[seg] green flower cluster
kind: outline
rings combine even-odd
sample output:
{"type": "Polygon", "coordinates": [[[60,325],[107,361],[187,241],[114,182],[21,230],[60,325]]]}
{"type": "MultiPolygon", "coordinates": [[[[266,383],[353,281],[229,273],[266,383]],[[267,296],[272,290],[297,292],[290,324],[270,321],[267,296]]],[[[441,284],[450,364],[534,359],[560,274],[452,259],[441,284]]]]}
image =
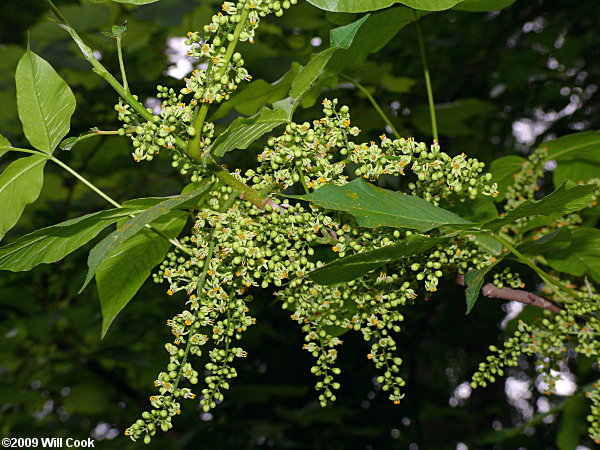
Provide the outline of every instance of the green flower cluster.
{"type": "Polygon", "coordinates": [[[525,287],[525,285],[518,274],[512,272],[510,268],[506,267],[501,272],[497,272],[493,274],[493,279],[492,283],[499,288],[504,288],[502,287],[508,286],[514,289],[521,288],[521,289],[525,287]]]}
{"type": "Polygon", "coordinates": [[[360,133],[359,128],[351,126],[348,106],[337,107],[338,101],[325,99],[323,103],[324,117],[311,123],[289,123],[283,136],[269,139],[268,145],[258,158],[262,165],[255,171],[251,170],[245,174],[254,183],[253,188],[260,190],[276,185],[284,190],[299,181],[306,191],[317,189],[327,183],[342,185],[347,183],[348,176],[344,174],[347,164],[357,166],[353,174],[374,181],[383,175],[404,175],[409,166],[418,180],[408,185],[413,193],[437,205],[442,199],[461,200],[468,198],[473,199],[480,195],[497,196],[496,184],[490,184],[491,174],[482,175],[484,164],[463,154],[453,157],[441,151],[439,145],[433,144],[429,149],[425,143],[403,138],[393,140],[382,134],[380,146],[374,142],[357,144],[349,140],[360,133]]]}
{"type": "Polygon", "coordinates": [[[508,211],[515,208],[525,201],[535,199],[535,194],[540,188],[540,179],[543,178],[545,161],[548,155],[547,149],[542,148],[534,151],[522,165],[519,171],[513,174],[514,179],[510,186],[507,188],[505,210],[508,211]]]}
{"type": "MultiPolygon", "coordinates": [[[[421,295],[426,301],[444,276],[485,268],[497,260],[473,239],[456,237],[424,254],[404,258],[346,284],[330,286],[317,285],[306,275],[337,257],[351,255],[400,242],[415,232],[385,228],[373,230],[360,227],[351,215],[268,197],[262,208],[239,197],[241,193],[224,184],[207,169],[175,147],[177,138],[198,144],[201,152],[207,152],[214,139],[214,124],[205,121],[209,103],[225,101],[241,81],[250,79],[240,54],[234,51],[237,41],[252,41],[260,18],[269,13],[279,14],[296,1],[242,0],[236,3],[224,2],[223,9],[204,29],[207,37],[189,33],[190,55],[202,60],[206,68],[194,70],[180,91],[159,86],[157,96],[163,101],[161,113],[147,122],[122,102],[115,107],[123,124],[122,134],[131,134],[135,161],[149,160],[163,148],[171,149],[173,165],[196,181],[208,182],[218,186],[203,198],[191,235],[180,240],[182,248],[168,254],[154,280],[168,285],[167,295],[183,292],[187,299],[185,310],[166,322],[174,338],[165,346],[170,361],[154,382],[158,392],[150,398],[152,408],[126,430],[133,440],[148,442],[157,431],[172,428],[172,418],[180,412],[180,400],[198,398],[203,411],[209,411],[224,399],[224,394],[237,374],[233,361],[248,354],[236,344],[255,320],[250,314],[251,288],[274,286],[281,288],[275,295],[305,333],[304,349],[316,359],[311,371],[317,377],[316,388],[321,406],[335,400],[340,369],[336,364],[344,332],[359,331],[370,348],[366,355],[379,371],[377,382],[393,403],[401,403],[403,382],[394,334],[401,331],[402,309],[415,303],[421,295]],[[203,368],[194,367],[190,357],[202,355],[205,350],[209,360],[203,368]],[[196,393],[181,383],[197,384],[202,373],[204,386],[196,393]]],[[[347,184],[349,176],[359,176],[376,182],[382,175],[403,176],[410,169],[414,181],[407,184],[411,192],[436,205],[443,201],[452,202],[497,195],[496,187],[480,162],[463,154],[453,157],[441,151],[439,145],[381,136],[381,142],[357,143],[352,141],[361,131],[351,123],[348,107],[327,99],[323,101],[323,118],[310,123],[289,123],[282,135],[269,138],[254,170],[232,172],[233,177],[265,195],[288,190],[310,192],[326,184],[347,184]]],[[[500,358],[489,357],[472,383],[483,385],[502,373],[503,365],[515,365],[518,355],[555,351],[557,343],[537,329],[522,323],[500,358]]],[[[529,189],[538,181],[540,160],[531,160],[521,183],[529,189]]],[[[506,270],[494,276],[497,286],[522,287],[519,277],[506,270]]],[[[585,354],[597,355],[598,347],[582,335],[578,349],[585,354]]],[[[596,315],[595,311],[568,311],[573,315],[596,315]]],[[[547,322],[544,332],[558,328],[556,324],[547,322]]],[[[508,202],[520,202],[510,190],[508,202]]]]}
{"type": "Polygon", "coordinates": [[[587,419],[590,423],[590,427],[588,428],[588,432],[590,436],[596,444],[600,444],[600,383],[595,383],[593,389],[585,394],[590,399],[592,404],[591,409],[591,414],[587,415],[587,419]]]}
{"type": "Polygon", "coordinates": [[[200,150],[204,151],[210,146],[214,132],[214,124],[204,122],[207,109],[198,111],[199,105],[217,103],[227,100],[240,82],[253,79],[244,67],[244,61],[240,53],[234,51],[237,41],[248,41],[252,42],[261,17],[271,13],[278,16],[298,0],[275,1],[269,0],[241,0],[236,3],[226,1],[222,6],[223,12],[213,16],[210,24],[204,27],[204,38],[199,32],[189,32],[185,43],[190,46],[188,54],[204,63],[206,68],[194,70],[189,77],[185,78],[186,86],[177,93],[172,89],[157,86],[157,98],[162,99],[161,112],[147,121],[121,101],[115,107],[118,113],[118,117],[123,123],[121,135],[132,127],[136,130],[130,134],[134,148],[133,157],[135,161],[150,160],[164,147],[172,151],[174,168],[181,166],[182,173],[186,174],[193,165],[192,161],[175,147],[176,135],[186,140],[194,137],[197,133],[201,133],[200,150]]]}
{"type": "MultiPolygon", "coordinates": [[[[600,363],[600,295],[588,285],[582,289],[569,285],[577,295],[586,300],[564,303],[559,315],[545,311],[544,318],[535,324],[529,324],[519,321],[516,332],[506,340],[502,349],[491,345],[489,350],[495,354],[487,356],[486,361],[481,363],[471,382],[471,387],[486,386],[488,382],[494,382],[497,376],[503,376],[505,367],[516,367],[521,356],[535,357],[536,362],[535,367],[548,386],[547,396],[553,392],[560,373],[560,364],[574,353],[582,357],[592,358],[596,365],[600,363]]],[[[587,417],[591,424],[589,431],[591,437],[600,443],[600,424],[598,403],[599,395],[597,389],[588,395],[592,400],[592,414],[587,417]]]]}

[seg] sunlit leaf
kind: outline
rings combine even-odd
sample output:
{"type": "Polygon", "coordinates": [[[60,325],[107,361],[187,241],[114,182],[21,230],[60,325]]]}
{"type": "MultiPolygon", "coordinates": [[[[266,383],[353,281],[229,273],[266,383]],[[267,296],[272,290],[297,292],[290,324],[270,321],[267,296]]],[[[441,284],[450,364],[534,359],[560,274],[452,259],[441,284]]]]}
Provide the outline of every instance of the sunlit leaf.
{"type": "Polygon", "coordinates": [[[576,133],[552,140],[543,142],[539,148],[544,149],[548,151],[547,161],[553,160],[557,163],[553,171],[553,182],[558,186],[568,179],[578,182],[600,177],[600,131],[588,131],[586,132],[576,133]]]}
{"type": "MultiPolygon", "coordinates": [[[[102,325],[102,338],[104,336],[115,318],[133,297],[148,277],[154,267],[162,261],[171,246],[170,242],[148,229],[143,229],[124,242],[101,263],[97,270],[95,277],[99,294],[103,320],[102,325]]],[[[181,231],[186,222],[187,216],[184,212],[172,211],[152,223],[153,227],[171,238],[175,238],[181,231]]]]}
{"type": "Polygon", "coordinates": [[[318,284],[327,285],[347,282],[357,278],[362,275],[383,265],[400,259],[409,256],[421,253],[437,245],[445,240],[445,238],[436,238],[419,235],[411,235],[401,242],[376,249],[341,258],[313,271],[309,274],[310,278],[318,284]]]}
{"type": "Polygon", "coordinates": [[[145,210],[141,213],[128,221],[97,244],[90,252],[88,259],[88,272],[85,280],[80,292],[84,289],[91,280],[102,263],[126,241],[140,231],[147,225],[180,205],[199,197],[206,193],[209,189],[211,185],[208,185],[188,193],[172,197],[157,204],[145,210]]]}
{"type": "Polygon", "coordinates": [[[15,272],[27,271],[40,264],[56,262],[93,239],[103,229],[116,222],[120,218],[131,214],[133,210],[123,209],[113,209],[90,214],[35,231],[18,239],[10,244],[0,248],[0,270],[7,270],[15,272]]]}
{"type": "Polygon", "coordinates": [[[424,232],[443,225],[454,224],[467,224],[471,223],[451,212],[433,205],[422,198],[376,187],[360,179],[355,179],[351,183],[341,186],[330,184],[324,186],[310,194],[294,196],[293,197],[311,202],[328,209],[345,211],[353,215],[360,226],[372,228],[385,226],[414,229],[424,232]]]}
{"type": "Polygon", "coordinates": [[[503,217],[495,219],[484,224],[483,227],[493,230],[495,230],[512,223],[516,220],[524,217],[540,215],[559,216],[571,213],[582,209],[590,205],[593,199],[593,195],[597,188],[595,185],[577,185],[568,181],[561,185],[558,189],[542,199],[537,201],[525,201],[514,209],[507,212],[503,217]]]}
{"type": "Polygon", "coordinates": [[[69,87],[58,75],[49,63],[28,49],[20,60],[16,70],[17,103],[19,117],[23,125],[23,131],[32,146],[46,153],[52,153],[64,135],[70,130],[70,119],[75,109],[75,98],[69,87]]]}
{"type": "Polygon", "coordinates": [[[37,199],[41,191],[43,184],[43,170],[48,158],[33,155],[25,158],[21,158],[11,163],[0,176],[0,240],[4,237],[7,231],[11,229],[17,222],[26,206],[37,199]]]}

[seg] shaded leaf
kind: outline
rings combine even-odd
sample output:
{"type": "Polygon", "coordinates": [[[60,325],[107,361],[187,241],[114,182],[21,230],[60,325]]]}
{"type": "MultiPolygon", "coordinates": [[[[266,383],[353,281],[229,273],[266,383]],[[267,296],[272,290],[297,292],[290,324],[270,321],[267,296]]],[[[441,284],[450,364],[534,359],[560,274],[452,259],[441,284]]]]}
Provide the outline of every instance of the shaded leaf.
{"type": "Polygon", "coordinates": [[[357,31],[351,44],[348,48],[339,51],[331,57],[331,61],[327,64],[327,70],[338,74],[348,67],[358,66],[364,63],[368,55],[381,49],[405,26],[415,20],[414,12],[408,8],[398,7],[371,15],[368,18],[357,31]]]}
{"type": "Polygon", "coordinates": [[[16,80],[18,115],[23,125],[23,132],[33,147],[50,154],[69,130],[71,117],[75,109],[75,98],[69,87],[59,76],[49,63],[28,49],[20,60],[16,70],[16,80]]]}
{"type": "Polygon", "coordinates": [[[516,248],[522,253],[533,255],[543,255],[553,251],[563,249],[569,246],[571,242],[571,231],[566,227],[562,227],[538,239],[525,242],[516,248]]]}
{"type": "Polygon", "coordinates": [[[10,244],[0,248],[0,270],[7,270],[15,272],[27,271],[40,264],[56,262],[94,238],[99,232],[119,219],[132,213],[129,209],[113,209],[90,214],[35,231],[18,239],[10,244]]]}
{"type": "Polygon", "coordinates": [[[466,287],[465,291],[466,301],[466,314],[469,314],[473,308],[479,296],[479,294],[483,285],[485,276],[492,266],[489,266],[483,269],[478,269],[472,270],[465,274],[464,278],[466,287]]]}
{"type": "Polygon", "coordinates": [[[211,118],[211,122],[225,116],[230,111],[235,108],[239,113],[246,115],[251,115],[256,113],[264,104],[271,104],[285,98],[290,90],[292,80],[298,72],[301,66],[294,62],[291,69],[278,80],[271,84],[266,81],[261,79],[255,80],[239,93],[231,98],[227,101],[221,103],[215,114],[211,118]]]}
{"type": "Polygon", "coordinates": [[[481,197],[474,199],[467,199],[464,201],[459,201],[452,205],[445,203],[438,205],[450,211],[451,211],[464,219],[474,222],[482,222],[491,220],[497,217],[498,213],[494,202],[488,197],[481,197]]]}
{"type": "Polygon", "coordinates": [[[598,168],[600,164],[600,131],[585,131],[587,132],[576,133],[552,140],[543,142],[539,148],[548,150],[547,161],[553,160],[556,161],[556,167],[553,172],[553,181],[556,186],[562,184],[565,180],[569,179],[576,182],[586,181],[592,178],[596,178],[600,177],[598,168]]]}
{"type": "Polygon", "coordinates": [[[229,126],[213,143],[211,152],[215,155],[219,157],[232,150],[237,149],[245,149],[253,142],[264,134],[270,131],[279,125],[290,121],[293,110],[293,106],[289,99],[280,101],[273,105],[273,109],[264,106],[256,115],[247,118],[241,117],[234,120],[229,126]]]}
{"type": "Polygon", "coordinates": [[[292,80],[288,98],[273,103],[273,108],[264,107],[253,116],[246,118],[241,117],[234,120],[229,126],[212,144],[211,153],[219,157],[234,149],[245,149],[253,142],[264,134],[270,131],[279,125],[290,122],[294,111],[300,103],[303,97],[325,71],[325,67],[331,58],[338,50],[349,47],[357,31],[366,20],[368,15],[348,25],[332,30],[332,47],[316,55],[303,67],[298,68],[296,76],[292,80]]]}
{"type": "Polygon", "coordinates": [[[43,184],[43,170],[48,158],[33,155],[25,158],[21,158],[9,164],[0,177],[0,215],[0,240],[16,224],[26,206],[37,199],[41,191],[43,184]]]}
{"type": "Polygon", "coordinates": [[[588,275],[596,281],[600,283],[600,229],[588,227],[580,227],[571,231],[571,242],[568,247],[550,252],[545,258],[549,265],[555,269],[566,273],[578,276],[588,275]]]}
{"type": "Polygon", "coordinates": [[[495,200],[497,202],[504,200],[508,187],[514,183],[514,175],[521,170],[523,164],[527,162],[525,158],[518,156],[514,156],[510,156],[502,157],[494,160],[490,165],[489,172],[493,175],[492,182],[497,183],[497,188],[499,193],[495,200]]]}
{"type": "Polygon", "coordinates": [[[491,254],[497,256],[502,253],[503,245],[497,240],[492,236],[488,234],[477,233],[475,236],[475,240],[479,246],[491,254]]]}
{"type": "Polygon", "coordinates": [[[325,73],[325,68],[333,56],[341,50],[350,48],[357,33],[361,27],[368,19],[370,15],[366,15],[356,21],[344,26],[331,30],[330,37],[331,47],[316,55],[303,67],[299,71],[298,75],[294,78],[289,95],[294,101],[294,108],[296,107],[306,92],[310,90],[315,81],[325,73]]]}
{"type": "Polygon", "coordinates": [[[327,285],[341,283],[351,281],[372,270],[384,264],[392,262],[405,257],[421,253],[433,247],[446,240],[448,238],[429,238],[425,236],[415,234],[408,237],[401,242],[391,245],[345,257],[336,260],[309,273],[309,277],[318,284],[327,285]]]}
{"type": "Polygon", "coordinates": [[[100,266],[121,244],[144,228],[148,224],[153,221],[166,214],[173,209],[184,203],[199,197],[208,191],[211,186],[208,185],[188,193],[172,197],[149,208],[130,220],[99,242],[90,252],[88,258],[88,272],[85,280],[80,292],[87,286],[100,266]]]}
{"type": "MultiPolygon", "coordinates": [[[[169,241],[161,238],[149,229],[144,229],[125,241],[101,263],[96,272],[96,278],[103,318],[101,335],[104,336],[115,318],[134,296],[150,274],[152,269],[163,260],[171,245],[169,241]]],[[[172,238],[177,237],[185,224],[188,215],[182,212],[173,211],[152,222],[152,226],[172,238]]]]}
{"type": "Polygon", "coordinates": [[[524,217],[540,215],[555,216],[560,216],[580,210],[590,205],[593,199],[593,194],[598,187],[594,185],[575,185],[574,183],[567,181],[552,193],[540,200],[536,201],[526,201],[514,209],[508,212],[501,218],[495,219],[484,224],[483,227],[493,230],[496,230],[517,220],[524,217]]]}
{"type": "Polygon", "coordinates": [[[13,146],[11,144],[1,133],[0,135],[0,157],[2,156],[9,151],[8,148],[13,146]],[[2,148],[5,147],[7,148],[2,148]]]}
{"type": "MultiPolygon", "coordinates": [[[[477,135],[480,131],[478,127],[473,126],[473,121],[479,117],[491,114],[497,108],[491,103],[475,98],[466,98],[451,103],[437,104],[435,108],[439,132],[450,137],[461,137],[477,135]]],[[[414,109],[412,116],[413,122],[418,129],[423,133],[431,135],[431,125],[429,109],[426,105],[422,105],[414,109]]]]}
{"type": "Polygon", "coordinates": [[[496,11],[507,7],[513,4],[517,0],[464,0],[456,5],[453,9],[462,11],[473,12],[483,12],[496,11]]]}
{"type": "Polygon", "coordinates": [[[331,47],[339,47],[344,49],[348,49],[351,45],[355,37],[358,30],[367,19],[369,18],[370,14],[365,15],[356,21],[344,26],[338,27],[330,31],[330,41],[331,47]]]}
{"type": "Polygon", "coordinates": [[[361,226],[372,228],[384,226],[415,229],[424,232],[443,225],[454,224],[468,224],[471,223],[451,212],[433,205],[422,198],[376,187],[359,179],[355,179],[351,183],[341,186],[330,184],[324,186],[308,195],[289,196],[311,202],[328,209],[345,211],[353,215],[361,226]]]}

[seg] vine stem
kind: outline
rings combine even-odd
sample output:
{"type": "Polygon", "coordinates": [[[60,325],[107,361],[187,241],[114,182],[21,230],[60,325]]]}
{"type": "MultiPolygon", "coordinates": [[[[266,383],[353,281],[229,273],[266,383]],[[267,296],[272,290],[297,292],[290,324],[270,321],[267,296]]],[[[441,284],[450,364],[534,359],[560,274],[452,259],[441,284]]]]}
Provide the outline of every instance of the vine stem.
{"type": "Polygon", "coordinates": [[[71,36],[76,42],[87,61],[93,66],[96,73],[111,85],[115,91],[143,117],[149,121],[153,121],[153,114],[149,111],[111,74],[107,70],[94,55],[92,49],[84,43],[82,39],[56,6],[53,4],[52,0],[47,0],[52,11],[57,18],[59,23],[71,36]]]}
{"type": "Polygon", "coordinates": [[[399,133],[389,118],[382,109],[375,99],[367,89],[360,83],[354,79],[342,73],[338,74],[343,78],[349,81],[364,94],[378,113],[380,116],[389,127],[398,139],[401,137],[399,133]]]}
{"type": "MultiPolygon", "coordinates": [[[[203,103],[193,124],[195,134],[191,140],[189,140],[187,148],[187,155],[197,160],[201,157],[200,151],[201,133],[209,108],[209,103],[203,103]]],[[[216,75],[216,79],[220,79],[225,73],[232,57],[240,36],[250,12],[249,7],[245,7],[241,13],[240,21],[238,23],[233,34],[233,38],[230,42],[225,53],[223,65],[221,66],[216,75]]]]}
{"type": "Polygon", "coordinates": [[[433,94],[425,49],[424,41],[420,27],[418,14],[416,10],[414,10],[415,20],[415,24],[419,43],[419,47],[423,68],[428,100],[432,130],[433,137],[435,142],[438,143],[439,139],[437,127],[437,124],[433,94]]]}
{"type": "MultiPolygon", "coordinates": [[[[0,149],[6,149],[23,153],[27,153],[45,158],[53,162],[68,172],[94,192],[109,203],[117,208],[122,208],[122,205],[113,199],[75,170],[63,162],[52,155],[28,149],[8,147],[0,147],[0,149]]],[[[177,239],[171,238],[148,223],[144,226],[156,234],[167,240],[178,249],[190,255],[194,254],[190,250],[181,245],[177,239]]]]}
{"type": "Polygon", "coordinates": [[[120,69],[122,78],[123,86],[126,92],[129,93],[129,88],[126,75],[122,52],[122,46],[121,39],[120,37],[116,39],[118,57],[119,65],[120,69]]]}
{"type": "MultiPolygon", "coordinates": [[[[62,27],[68,32],[78,45],[85,58],[94,67],[94,71],[101,77],[106,80],[127,103],[146,120],[150,121],[154,121],[154,115],[149,111],[109,73],[93,54],[91,48],[84,44],[82,40],[77,33],[70,25],[67,20],[52,2],[52,0],[47,0],[53,13],[54,13],[62,27]]],[[[267,204],[278,207],[275,201],[265,197],[244,183],[238,180],[226,170],[217,164],[215,160],[209,154],[209,159],[205,162],[213,172],[218,179],[227,184],[236,190],[240,191],[243,197],[258,207],[264,209],[267,204]]],[[[226,52],[226,57],[231,58],[235,48],[233,44],[238,42],[241,33],[245,19],[249,13],[249,9],[242,10],[242,19],[233,33],[239,37],[231,42],[226,52]]],[[[188,145],[181,137],[176,134],[171,134],[175,139],[177,147],[186,154],[188,151],[188,145]]],[[[196,157],[190,156],[197,161],[201,161],[201,154],[196,157]]],[[[199,124],[200,113],[196,119],[196,124],[201,128],[199,124]]],[[[200,139],[200,133],[196,133],[195,138],[200,139]]],[[[208,110],[208,105],[204,105],[208,110]]]]}
{"type": "Polygon", "coordinates": [[[508,240],[497,234],[493,237],[501,243],[523,263],[529,267],[541,277],[556,294],[562,300],[568,303],[573,301],[563,294],[563,291],[568,293],[577,299],[579,297],[570,291],[571,290],[562,285],[559,281],[553,279],[514,247],[508,240]]]}

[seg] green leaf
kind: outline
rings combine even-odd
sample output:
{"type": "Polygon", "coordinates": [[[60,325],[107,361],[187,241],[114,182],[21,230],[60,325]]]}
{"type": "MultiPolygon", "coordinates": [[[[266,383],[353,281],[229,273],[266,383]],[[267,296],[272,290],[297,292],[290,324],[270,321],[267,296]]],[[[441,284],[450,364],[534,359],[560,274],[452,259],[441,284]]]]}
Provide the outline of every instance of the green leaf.
{"type": "Polygon", "coordinates": [[[347,25],[336,28],[330,31],[330,41],[331,47],[339,47],[344,49],[348,49],[351,45],[358,30],[365,21],[369,18],[370,14],[367,14],[358,20],[347,25]]]}
{"type": "Polygon", "coordinates": [[[587,424],[586,417],[589,411],[588,401],[584,395],[576,395],[568,402],[566,402],[560,417],[560,425],[557,433],[555,442],[558,450],[569,450],[576,449],[582,441],[582,437],[586,432],[587,424]]]}
{"type": "Polygon", "coordinates": [[[518,156],[514,156],[510,156],[502,157],[497,159],[492,162],[489,171],[493,175],[492,182],[497,183],[497,188],[499,193],[495,200],[497,202],[504,200],[508,187],[514,183],[514,174],[520,171],[522,167],[527,161],[525,158],[518,156]]]}
{"type": "Polygon", "coordinates": [[[553,181],[556,186],[561,184],[568,179],[579,182],[599,177],[600,153],[600,131],[589,131],[568,135],[557,139],[544,142],[539,147],[548,151],[548,155],[545,161],[555,160],[557,164],[553,172],[553,181]]]}
{"type": "MultiPolygon", "coordinates": [[[[144,229],[125,241],[101,263],[96,272],[96,281],[99,294],[103,320],[101,337],[104,337],[108,329],[116,317],[134,296],[150,274],[152,269],[163,260],[171,245],[166,239],[162,239],[149,229],[144,229]]],[[[183,228],[188,217],[184,212],[173,211],[152,222],[152,226],[172,238],[177,237],[183,228]]]]}
{"type": "Polygon", "coordinates": [[[0,240],[4,237],[7,232],[16,224],[26,206],[37,199],[41,191],[43,184],[43,170],[48,158],[33,155],[25,158],[21,158],[11,163],[4,171],[0,177],[0,240]]]}
{"type": "Polygon", "coordinates": [[[279,125],[290,121],[293,109],[293,104],[287,99],[274,104],[272,109],[264,106],[256,115],[247,118],[240,117],[234,120],[229,126],[214,142],[211,148],[211,153],[218,157],[222,156],[229,151],[236,149],[245,149],[253,142],[264,134],[270,131],[279,125]]]}
{"type": "Polygon", "coordinates": [[[308,2],[319,8],[327,11],[351,13],[364,12],[372,11],[386,8],[396,3],[401,3],[414,9],[434,11],[449,9],[463,0],[308,0],[308,2]]]}
{"type": "Polygon", "coordinates": [[[593,199],[593,195],[597,188],[595,185],[576,185],[568,180],[552,193],[540,200],[536,201],[526,201],[514,209],[508,212],[501,218],[495,219],[484,224],[483,227],[493,230],[496,230],[517,220],[524,217],[540,215],[557,216],[557,217],[577,211],[589,206],[593,199]]]}
{"type": "Polygon", "coordinates": [[[473,308],[479,296],[479,294],[483,285],[485,276],[492,266],[489,266],[483,269],[478,269],[472,270],[465,274],[464,278],[466,287],[465,291],[466,301],[466,314],[469,314],[473,308]]]}
{"type": "Polygon", "coordinates": [[[405,26],[415,20],[415,16],[414,11],[404,7],[397,7],[385,11],[370,15],[367,19],[357,31],[351,44],[348,48],[339,50],[331,59],[326,68],[328,72],[339,73],[350,67],[358,66],[364,63],[368,55],[381,49],[405,26]]]}
{"type": "Polygon", "coordinates": [[[330,35],[331,47],[316,55],[305,66],[301,68],[297,76],[294,78],[289,95],[294,101],[294,108],[298,105],[304,94],[310,89],[317,79],[323,75],[326,71],[325,69],[331,58],[340,51],[350,48],[357,33],[361,27],[368,19],[370,15],[366,15],[356,21],[342,27],[331,30],[330,35]]]}
{"type": "Polygon", "coordinates": [[[9,151],[8,148],[8,147],[12,147],[11,143],[1,134],[0,135],[0,157],[4,156],[3,155],[9,151]],[[7,148],[2,148],[5,147],[7,148]]]}
{"type": "Polygon", "coordinates": [[[399,2],[411,8],[419,10],[432,11],[439,11],[448,9],[462,2],[464,0],[399,0],[399,2]]]}
{"type": "Polygon", "coordinates": [[[507,7],[513,4],[517,0],[464,0],[453,8],[453,9],[461,11],[474,12],[483,12],[496,11],[507,7]]]}
{"type": "Polygon", "coordinates": [[[571,242],[568,247],[554,251],[545,256],[546,260],[551,267],[559,271],[578,276],[588,275],[596,281],[600,283],[600,229],[588,227],[582,227],[571,230],[571,242]]]}
{"type": "Polygon", "coordinates": [[[497,217],[498,213],[494,203],[489,197],[481,197],[483,198],[467,199],[461,202],[459,201],[452,205],[444,203],[439,206],[456,214],[464,219],[474,222],[482,222],[491,220],[497,217]]]}
{"type": "MultiPolygon", "coordinates": [[[[436,105],[435,110],[438,124],[438,128],[441,133],[450,137],[465,137],[478,135],[480,129],[473,123],[478,117],[489,116],[496,108],[492,103],[476,98],[465,98],[454,102],[436,105]]],[[[415,125],[422,133],[431,135],[431,125],[429,108],[425,104],[416,108],[412,114],[412,120],[415,125]]]]}
{"type": "Polygon", "coordinates": [[[571,233],[568,227],[562,227],[536,240],[532,240],[525,242],[517,247],[517,250],[525,254],[534,255],[543,255],[558,250],[563,249],[569,246],[571,242],[571,233]]]}
{"type": "Polygon", "coordinates": [[[424,232],[443,225],[454,224],[468,224],[471,223],[451,212],[436,206],[419,197],[379,188],[360,179],[355,179],[351,183],[341,186],[330,184],[324,186],[308,195],[289,196],[311,202],[328,209],[345,211],[353,215],[360,226],[372,228],[384,226],[414,229],[424,232]]]}
{"type": "Polygon", "coordinates": [[[503,245],[497,240],[489,234],[477,233],[474,234],[475,238],[475,242],[486,251],[491,254],[497,256],[502,253],[503,245]]]}
{"type": "Polygon", "coordinates": [[[121,244],[144,228],[148,224],[153,221],[166,214],[173,209],[184,203],[199,197],[208,191],[211,185],[208,185],[188,193],[172,197],[153,206],[145,210],[140,214],[129,220],[124,224],[97,244],[90,252],[88,258],[88,272],[84,283],[79,292],[82,292],[89,283],[100,266],[121,244]]]}
{"type": "Polygon", "coordinates": [[[16,80],[18,115],[23,125],[23,131],[32,146],[43,152],[50,154],[69,130],[71,117],[75,109],[75,98],[69,87],[59,76],[49,63],[28,49],[20,60],[16,70],[16,80]]]}
{"type": "Polygon", "coordinates": [[[5,246],[0,248],[0,270],[7,270],[15,272],[27,271],[40,264],[56,262],[91,240],[102,230],[124,216],[131,214],[133,210],[123,209],[112,209],[90,214],[32,232],[5,246]]]}
{"type": "Polygon", "coordinates": [[[430,238],[420,235],[412,235],[401,242],[391,245],[345,257],[336,260],[309,273],[309,277],[318,284],[327,285],[348,282],[353,280],[368,272],[377,268],[384,264],[392,262],[405,257],[421,253],[433,247],[446,240],[448,238],[430,238]]]}
{"type": "Polygon", "coordinates": [[[366,20],[368,15],[340,29],[332,30],[332,40],[334,46],[316,55],[303,67],[298,68],[295,76],[291,82],[289,97],[272,104],[273,108],[264,107],[253,116],[246,118],[241,117],[234,120],[229,126],[213,143],[211,149],[212,154],[219,157],[234,149],[245,149],[253,142],[264,134],[270,131],[279,125],[290,122],[294,111],[300,103],[304,95],[310,90],[313,85],[325,72],[325,67],[333,55],[341,49],[348,48],[351,44],[353,38],[360,27],[366,20]]]}

